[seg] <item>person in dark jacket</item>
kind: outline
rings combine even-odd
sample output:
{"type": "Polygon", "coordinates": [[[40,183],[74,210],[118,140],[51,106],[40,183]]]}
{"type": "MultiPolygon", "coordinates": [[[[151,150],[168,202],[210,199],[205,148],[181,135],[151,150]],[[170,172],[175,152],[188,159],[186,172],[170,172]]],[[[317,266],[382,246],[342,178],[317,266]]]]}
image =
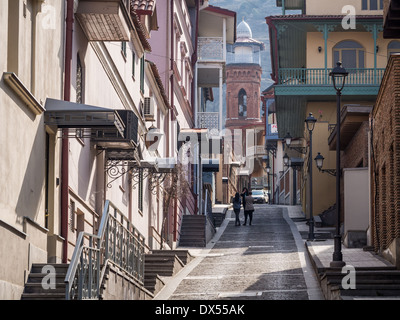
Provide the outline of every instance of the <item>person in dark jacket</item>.
{"type": "Polygon", "coordinates": [[[244,187],[241,194],[243,206],[243,207],[245,211],[245,198],[248,194],[248,189],[245,187],[244,187]]]}
{"type": "Polygon", "coordinates": [[[239,193],[237,192],[233,200],[233,208],[236,218],[235,222],[235,226],[240,226],[240,220],[239,218],[241,205],[241,201],[239,193]]]}
{"type": "Polygon", "coordinates": [[[247,221],[248,216],[249,218],[249,225],[253,224],[252,223],[253,214],[254,210],[254,204],[253,206],[254,200],[254,199],[252,196],[252,192],[250,191],[248,195],[245,198],[245,202],[244,204],[245,208],[244,210],[245,220],[243,225],[246,225],[247,221]]]}

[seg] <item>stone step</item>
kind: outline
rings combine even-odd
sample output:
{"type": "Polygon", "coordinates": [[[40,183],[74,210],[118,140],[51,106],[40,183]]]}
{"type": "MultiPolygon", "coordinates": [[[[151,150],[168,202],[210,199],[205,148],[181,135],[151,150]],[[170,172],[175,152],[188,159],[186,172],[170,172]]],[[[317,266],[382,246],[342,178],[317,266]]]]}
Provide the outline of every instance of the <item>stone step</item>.
{"type": "Polygon", "coordinates": [[[64,281],[67,271],[69,267],[69,264],[34,263],[36,264],[32,264],[31,270],[24,288],[24,291],[21,297],[22,300],[37,300],[41,299],[56,300],[61,300],[65,299],[65,285],[64,281]],[[47,286],[50,286],[52,280],[56,281],[55,282],[55,289],[47,288],[47,286]],[[51,272],[54,272],[54,278],[55,279],[51,279],[51,272]]]}
{"type": "Polygon", "coordinates": [[[195,258],[195,257],[192,256],[188,250],[152,250],[152,254],[161,254],[176,255],[185,265],[195,258]]]}
{"type": "Polygon", "coordinates": [[[32,264],[31,271],[31,273],[42,273],[44,267],[52,267],[55,269],[56,273],[64,273],[66,274],[69,267],[69,264],[62,264],[44,263],[34,263],[36,264],[32,264]]]}
{"type": "MultiPolygon", "coordinates": [[[[63,293],[65,296],[65,290],[66,286],[64,282],[58,282],[54,283],[55,287],[54,289],[45,287],[41,282],[35,283],[31,283],[29,282],[25,284],[24,293],[41,293],[46,294],[63,293]]],[[[50,283],[45,283],[45,285],[50,285],[50,283]]]]}
{"type": "Polygon", "coordinates": [[[26,293],[22,294],[21,299],[22,300],[65,300],[65,292],[63,293],[54,293],[50,294],[40,293],[26,293]]]}

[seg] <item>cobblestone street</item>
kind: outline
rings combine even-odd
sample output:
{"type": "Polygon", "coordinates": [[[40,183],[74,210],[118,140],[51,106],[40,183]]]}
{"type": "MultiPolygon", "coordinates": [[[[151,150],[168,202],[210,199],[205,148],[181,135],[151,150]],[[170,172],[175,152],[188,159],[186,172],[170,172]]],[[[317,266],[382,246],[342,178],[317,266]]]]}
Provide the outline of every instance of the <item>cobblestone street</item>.
{"type": "MultiPolygon", "coordinates": [[[[297,300],[320,299],[318,285],[313,277],[313,272],[304,253],[304,244],[297,230],[284,207],[264,205],[256,205],[252,226],[235,226],[233,216],[229,210],[224,223],[210,244],[208,248],[195,250],[196,259],[188,266],[160,292],[156,299],[184,300],[219,299],[270,300],[297,300]]],[[[243,222],[243,211],[241,217],[243,222]]]]}

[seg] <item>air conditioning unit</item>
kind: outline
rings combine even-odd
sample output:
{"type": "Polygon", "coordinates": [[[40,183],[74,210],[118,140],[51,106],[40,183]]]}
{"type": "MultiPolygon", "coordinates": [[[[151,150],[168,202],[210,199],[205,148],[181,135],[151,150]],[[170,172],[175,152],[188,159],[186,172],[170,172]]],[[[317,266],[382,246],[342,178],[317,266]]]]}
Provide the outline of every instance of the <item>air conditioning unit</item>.
{"type": "Polygon", "coordinates": [[[153,99],[149,97],[145,97],[144,100],[144,105],[143,109],[144,117],[146,121],[154,121],[154,101],[153,99]]]}

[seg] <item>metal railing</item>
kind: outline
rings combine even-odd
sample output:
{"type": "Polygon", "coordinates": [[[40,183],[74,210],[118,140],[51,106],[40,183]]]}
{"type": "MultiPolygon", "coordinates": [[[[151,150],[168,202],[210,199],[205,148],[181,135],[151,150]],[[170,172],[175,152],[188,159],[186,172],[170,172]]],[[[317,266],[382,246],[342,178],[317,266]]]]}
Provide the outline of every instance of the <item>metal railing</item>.
{"type": "Polygon", "coordinates": [[[248,147],[247,150],[246,156],[263,156],[268,155],[268,153],[266,149],[265,150],[265,146],[261,146],[257,145],[258,146],[248,147]]]}
{"type": "Polygon", "coordinates": [[[105,270],[108,264],[113,264],[142,284],[144,281],[144,255],[145,251],[144,238],[133,226],[125,216],[107,199],[102,217],[99,230],[97,235],[81,232],[78,237],[75,249],[65,278],[66,288],[66,300],[98,299],[100,295],[100,288],[105,270]]]}
{"type": "MultiPolygon", "coordinates": [[[[279,85],[332,85],[332,80],[329,74],[332,70],[332,68],[281,68],[279,71],[279,85]]],[[[347,85],[379,85],[382,79],[385,69],[383,68],[346,68],[348,75],[346,82],[347,85]]]]}
{"type": "Polygon", "coordinates": [[[199,60],[202,61],[223,61],[224,59],[224,51],[223,38],[219,37],[199,37],[198,40],[198,50],[199,60]]]}

